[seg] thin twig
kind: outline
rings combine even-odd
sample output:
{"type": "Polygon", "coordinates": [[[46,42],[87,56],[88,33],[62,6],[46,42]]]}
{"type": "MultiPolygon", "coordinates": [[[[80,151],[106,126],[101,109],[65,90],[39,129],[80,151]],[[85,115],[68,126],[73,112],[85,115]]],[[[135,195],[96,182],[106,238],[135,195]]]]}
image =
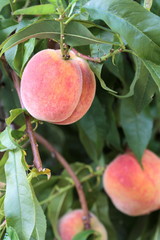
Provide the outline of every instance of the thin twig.
{"type": "Polygon", "coordinates": [[[6,225],[6,220],[4,220],[0,226],[0,230],[1,229],[6,225]]]}
{"type": "Polygon", "coordinates": [[[83,216],[84,228],[86,229],[90,229],[90,217],[89,212],[85,195],[81,183],[72,169],[68,163],[65,159],[50,143],[43,137],[37,133],[35,133],[35,136],[38,142],[44,146],[45,146],[46,149],[52,153],[66,170],[73,180],[75,184],[75,185],[79,198],[82,210],[83,210],[83,216]]]}
{"type": "MultiPolygon", "coordinates": [[[[38,144],[37,144],[34,132],[32,126],[30,118],[31,117],[25,114],[26,127],[26,131],[29,137],[30,142],[32,150],[33,156],[33,160],[34,166],[39,170],[37,171],[42,171],[43,167],[42,168],[42,163],[39,152],[38,148],[38,144]]],[[[18,77],[16,73],[12,70],[11,69],[11,74],[14,84],[16,90],[20,101],[21,107],[24,108],[24,106],[21,98],[20,89],[20,82],[18,77]]]]}
{"type": "Polygon", "coordinates": [[[20,90],[20,82],[18,77],[16,73],[14,72],[16,71],[10,70],[11,75],[14,85],[15,88],[17,92],[21,106],[23,109],[24,107],[21,97],[20,90]]]}
{"type": "Polygon", "coordinates": [[[97,57],[95,58],[89,56],[79,53],[76,49],[72,48],[72,50],[77,56],[82,58],[86,60],[98,63],[102,62],[101,61],[101,59],[97,57]]]}
{"type": "Polygon", "coordinates": [[[97,58],[92,57],[79,53],[76,49],[72,48],[72,50],[76,55],[77,56],[82,58],[88,61],[94,62],[96,63],[100,63],[106,61],[108,58],[113,57],[117,54],[124,52],[132,53],[132,54],[136,55],[135,52],[134,52],[131,50],[125,49],[125,46],[122,46],[122,48],[114,49],[116,50],[112,49],[111,49],[109,53],[102,56],[98,58],[96,57],[97,58]]]}
{"type": "Polygon", "coordinates": [[[26,123],[26,131],[29,137],[31,145],[32,151],[34,157],[33,162],[34,166],[39,170],[37,171],[42,171],[43,167],[42,168],[42,163],[39,152],[38,147],[38,145],[35,137],[35,133],[33,131],[32,125],[31,123],[30,116],[25,115],[26,123]]]}

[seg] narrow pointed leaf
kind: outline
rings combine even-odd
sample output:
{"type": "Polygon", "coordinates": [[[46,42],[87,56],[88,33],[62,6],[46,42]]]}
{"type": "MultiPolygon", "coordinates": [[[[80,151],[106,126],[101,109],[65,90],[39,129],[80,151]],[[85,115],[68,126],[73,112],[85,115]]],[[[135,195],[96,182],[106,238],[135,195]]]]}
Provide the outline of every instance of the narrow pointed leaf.
{"type": "Polygon", "coordinates": [[[20,14],[25,15],[44,15],[53,14],[57,13],[56,8],[57,7],[52,4],[41,4],[43,5],[39,5],[28,7],[29,8],[20,9],[16,10],[13,14],[14,15],[22,15],[20,14]]]}
{"type": "Polygon", "coordinates": [[[6,183],[7,183],[5,200],[4,203],[4,208],[7,224],[7,226],[9,226],[13,227],[16,231],[18,235],[18,237],[22,240],[29,240],[30,237],[34,228],[35,222],[35,208],[34,204],[31,190],[29,184],[27,180],[26,173],[22,163],[22,151],[20,150],[9,151],[9,157],[6,164],[5,165],[6,183]]]}
{"type": "Polygon", "coordinates": [[[42,208],[39,203],[36,197],[34,192],[33,191],[32,189],[33,200],[34,198],[35,210],[36,219],[35,222],[35,226],[30,240],[45,240],[46,226],[46,219],[43,211],[42,208]]]}
{"type": "MultiPolygon", "coordinates": [[[[54,41],[59,41],[60,37],[60,29],[59,22],[52,20],[47,20],[43,21],[40,21],[33,24],[25,28],[14,34],[5,41],[0,45],[1,53],[1,55],[9,49],[18,44],[22,42],[26,41],[31,38],[50,38],[56,40],[54,41]]],[[[84,45],[96,43],[108,43],[107,41],[98,39],[82,24],[73,21],[68,24],[65,29],[65,42],[70,45],[73,46],[84,45]]]]}
{"type": "Polygon", "coordinates": [[[54,233],[54,236],[55,234],[57,240],[61,240],[60,235],[59,237],[58,226],[58,219],[59,221],[61,211],[63,207],[67,201],[67,199],[68,197],[70,201],[70,197],[72,197],[72,192],[70,191],[67,192],[67,191],[57,196],[49,203],[48,208],[48,216],[50,220],[54,233]]]}

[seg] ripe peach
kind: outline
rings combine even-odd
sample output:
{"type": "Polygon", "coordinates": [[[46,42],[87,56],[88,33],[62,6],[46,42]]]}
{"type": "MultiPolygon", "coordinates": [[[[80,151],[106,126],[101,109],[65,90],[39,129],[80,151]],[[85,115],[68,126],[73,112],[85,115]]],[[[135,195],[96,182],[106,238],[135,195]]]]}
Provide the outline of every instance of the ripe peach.
{"type": "Polygon", "coordinates": [[[160,208],[160,159],[152,152],[148,150],[145,150],[142,159],[142,168],[136,158],[132,152],[127,152],[124,154],[117,156],[107,167],[104,173],[103,178],[103,182],[104,188],[107,193],[111,199],[114,205],[122,212],[132,216],[136,216],[146,214],[151,212],[160,208]]]}
{"type": "MultiPolygon", "coordinates": [[[[82,231],[83,231],[83,220],[82,222],[83,213],[81,209],[76,209],[66,214],[60,219],[58,228],[61,239],[62,240],[72,240],[74,236],[82,231]]],[[[101,236],[100,240],[106,240],[108,239],[106,230],[102,224],[95,215],[91,213],[91,228],[101,234],[101,236]]]]}
{"type": "Polygon", "coordinates": [[[60,124],[70,124],[78,120],[87,112],[91,105],[95,95],[95,91],[96,85],[95,78],[93,73],[90,69],[88,63],[84,60],[78,57],[70,50],[70,60],[63,60],[61,54],[60,50],[47,49],[39,52],[31,58],[26,66],[22,75],[21,86],[21,96],[24,106],[31,115],[37,119],[42,120],[53,123],[60,124]]]}

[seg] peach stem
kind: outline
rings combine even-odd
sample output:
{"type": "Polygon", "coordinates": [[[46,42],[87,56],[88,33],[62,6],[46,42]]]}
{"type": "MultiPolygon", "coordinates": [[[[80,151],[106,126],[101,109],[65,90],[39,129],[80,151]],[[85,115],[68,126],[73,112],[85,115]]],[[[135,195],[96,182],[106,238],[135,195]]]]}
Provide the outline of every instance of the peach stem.
{"type": "Polygon", "coordinates": [[[46,149],[48,149],[48,151],[52,153],[66,170],[73,180],[75,184],[75,185],[79,198],[82,210],[83,210],[83,220],[82,218],[84,225],[84,229],[90,229],[90,219],[89,212],[85,195],[83,189],[82,185],[78,178],[66,160],[49,142],[43,137],[37,133],[35,133],[35,136],[38,142],[44,146],[45,146],[46,149]]]}

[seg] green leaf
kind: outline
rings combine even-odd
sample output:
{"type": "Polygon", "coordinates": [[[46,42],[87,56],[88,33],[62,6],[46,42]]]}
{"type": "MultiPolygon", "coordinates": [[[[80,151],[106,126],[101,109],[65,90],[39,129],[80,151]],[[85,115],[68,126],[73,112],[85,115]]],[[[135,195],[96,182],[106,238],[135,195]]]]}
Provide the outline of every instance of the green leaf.
{"type": "Polygon", "coordinates": [[[158,65],[150,61],[144,60],[143,61],[143,62],[146,67],[149,71],[155,82],[158,87],[159,92],[160,90],[160,65],[158,65]]]}
{"type": "Polygon", "coordinates": [[[128,93],[126,93],[126,94],[121,96],[119,95],[114,95],[117,96],[118,98],[122,98],[121,99],[130,97],[134,95],[134,91],[135,87],[136,84],[139,79],[140,75],[140,71],[141,69],[139,64],[137,62],[136,67],[135,74],[131,84],[130,84],[128,93]]]}
{"type": "Polygon", "coordinates": [[[26,173],[24,167],[22,163],[22,158],[23,152],[20,150],[9,151],[9,157],[6,164],[5,163],[6,183],[6,194],[4,204],[4,208],[7,224],[7,226],[9,226],[13,227],[16,231],[18,235],[18,237],[22,240],[29,240],[33,231],[35,224],[35,208],[31,189],[29,184],[27,180],[26,173]]]}
{"type": "Polygon", "coordinates": [[[14,140],[14,139],[11,134],[12,130],[8,125],[4,131],[0,133],[0,153],[2,150],[2,152],[7,150],[11,150],[15,149],[19,147],[17,143],[14,140]]]}
{"type": "Polygon", "coordinates": [[[105,194],[99,193],[97,197],[96,196],[96,201],[93,205],[91,210],[105,226],[107,230],[108,235],[108,239],[117,240],[116,232],[112,223],[110,219],[109,212],[109,203],[107,198],[105,194]],[[103,204],[103,209],[102,207],[103,204]]]}
{"type": "Polygon", "coordinates": [[[38,181],[40,180],[37,178],[32,180],[34,181],[31,182],[36,181],[36,183],[32,186],[34,186],[34,190],[37,197],[38,197],[39,201],[46,199],[48,195],[49,195],[51,190],[52,190],[53,186],[55,186],[57,182],[61,176],[55,176],[51,177],[48,181],[45,176],[45,180],[38,181]]]}
{"type": "Polygon", "coordinates": [[[57,6],[57,0],[49,0],[47,1],[57,6]]]}
{"type": "MultiPolygon", "coordinates": [[[[71,46],[79,46],[86,45],[94,43],[104,43],[108,44],[109,42],[105,40],[101,39],[100,39],[96,37],[82,24],[75,21],[73,21],[68,24],[67,25],[65,29],[65,42],[71,46]]],[[[112,42],[109,43],[112,44],[112,42]]]]}
{"type": "Polygon", "coordinates": [[[22,65],[21,72],[22,72],[25,65],[29,59],[34,49],[35,45],[36,41],[35,43],[35,38],[32,38],[28,40],[24,45],[24,52],[22,65]]]}
{"type": "Polygon", "coordinates": [[[158,221],[155,232],[154,233],[152,237],[151,236],[151,240],[159,240],[160,238],[160,214],[158,217],[158,221]]]}
{"type": "Polygon", "coordinates": [[[0,161],[0,169],[2,166],[3,168],[8,158],[8,152],[5,152],[3,156],[0,161]]]}
{"type": "Polygon", "coordinates": [[[1,11],[3,7],[9,4],[11,2],[8,0],[1,0],[0,7],[0,11],[1,11]]]}
{"type": "Polygon", "coordinates": [[[88,20],[89,15],[87,11],[84,9],[84,5],[86,4],[88,0],[74,1],[71,0],[68,2],[73,3],[74,3],[71,8],[69,13],[69,17],[71,14],[71,16],[75,14],[77,14],[79,15],[75,18],[79,19],[88,20]],[[76,5],[75,3],[76,1],[76,5]]]}
{"type": "Polygon", "coordinates": [[[78,122],[78,127],[80,139],[86,151],[92,160],[97,161],[99,158],[101,154],[102,148],[103,148],[106,136],[106,119],[103,108],[97,98],[96,97],[92,105],[92,106],[85,116],[80,120],[78,122]]]}
{"type": "MultiPolygon", "coordinates": [[[[52,20],[44,20],[46,21],[41,21],[34,23],[27,27],[14,34],[5,41],[0,45],[0,49],[2,49],[1,54],[1,55],[9,49],[18,44],[27,40],[31,38],[50,38],[56,40],[54,41],[59,41],[60,37],[60,27],[59,22],[52,20]]],[[[66,26],[65,31],[65,42],[71,46],[85,45],[89,44],[98,43],[109,43],[106,41],[98,39],[91,34],[91,32],[82,24],[72,21],[66,26]]]]}
{"type": "Polygon", "coordinates": [[[95,74],[100,82],[102,88],[112,93],[116,93],[116,92],[108,87],[107,87],[105,82],[101,77],[101,73],[103,65],[104,64],[99,64],[91,62],[89,63],[92,70],[95,74]]]}
{"type": "MultiPolygon", "coordinates": [[[[0,224],[1,222],[4,218],[4,194],[1,198],[0,196],[0,224]]],[[[0,226],[0,230],[1,232],[1,228],[0,226]]]]}
{"type": "MultiPolygon", "coordinates": [[[[5,58],[7,62],[14,71],[17,72],[17,70],[15,66],[14,60],[16,56],[18,49],[19,46],[17,45],[11,48],[5,52],[5,58]]],[[[20,62],[21,64],[21,61],[20,62]]]]}
{"type": "MultiPolygon", "coordinates": [[[[94,57],[99,57],[99,58],[109,53],[112,47],[112,45],[110,44],[91,44],[90,48],[91,52],[91,56],[94,57]]],[[[100,39],[107,40],[110,42],[113,42],[114,41],[114,37],[113,33],[107,32],[108,31],[103,31],[98,29],[98,31],[94,33],[95,36],[100,39]]]]}
{"type": "Polygon", "coordinates": [[[10,240],[8,239],[13,240],[19,240],[18,236],[14,228],[13,228],[9,226],[8,228],[7,226],[6,233],[7,231],[6,238],[3,239],[10,240]]]}
{"type": "Polygon", "coordinates": [[[159,0],[154,0],[153,3],[151,11],[155,14],[159,16],[160,16],[160,4],[159,0]]]}
{"type": "Polygon", "coordinates": [[[110,95],[106,98],[107,105],[106,103],[106,114],[107,122],[107,126],[106,141],[109,146],[113,146],[116,149],[120,151],[122,150],[121,147],[120,141],[120,137],[117,126],[115,114],[114,97],[110,95]],[[114,105],[114,109],[113,107],[114,105]]]}
{"type": "MultiPolygon", "coordinates": [[[[83,178],[84,177],[89,174],[94,172],[93,171],[93,170],[91,166],[83,163],[77,162],[76,162],[72,164],[71,163],[71,167],[72,169],[79,179],[81,181],[83,178]]],[[[64,170],[61,175],[61,176],[65,176],[68,177],[68,172],[65,170],[64,170]]]]}
{"type": "MultiPolygon", "coordinates": [[[[17,45],[13,47],[7,51],[5,52],[5,56],[6,60],[14,71],[16,71],[18,75],[20,75],[21,67],[22,69],[23,62],[25,58],[25,48],[23,44],[18,44],[20,45],[17,45]]],[[[16,28],[16,33],[20,31],[22,29],[26,27],[31,24],[31,21],[27,20],[22,20],[18,25],[17,30],[16,28]]],[[[30,51],[30,49],[27,50],[30,51]]]]}
{"type": "Polygon", "coordinates": [[[48,216],[50,220],[54,233],[55,236],[57,240],[61,240],[58,232],[58,221],[63,207],[68,201],[69,199],[69,204],[67,204],[67,206],[65,210],[66,211],[68,210],[69,206],[72,202],[71,200],[70,202],[71,193],[72,192],[68,191],[64,192],[53,199],[51,203],[48,206],[48,216]]]}
{"type": "Polygon", "coordinates": [[[152,240],[149,238],[150,239],[146,238],[147,230],[148,228],[149,230],[148,222],[149,224],[149,215],[145,215],[143,216],[142,216],[139,218],[137,220],[134,224],[134,226],[132,228],[131,232],[130,232],[128,240],[147,240],[145,239],[152,240]]]}
{"type": "MultiPolygon", "coordinates": [[[[17,22],[10,19],[3,19],[5,20],[1,20],[0,23],[0,43],[2,43],[12,32],[16,29],[18,25],[17,22]]],[[[0,6],[1,8],[1,4],[0,6]]]]}
{"type": "Polygon", "coordinates": [[[16,10],[13,14],[14,15],[42,15],[55,14],[57,13],[56,8],[57,7],[52,4],[44,4],[40,5],[32,6],[30,7],[16,10]]]}
{"type": "MultiPolygon", "coordinates": [[[[111,73],[121,80],[122,83],[125,88],[127,88],[127,93],[123,95],[120,95],[112,93],[111,94],[116,97],[121,99],[130,97],[134,95],[134,89],[137,82],[139,78],[140,72],[140,67],[138,63],[138,57],[137,60],[135,68],[135,73],[132,81],[130,85],[131,86],[128,86],[129,78],[128,80],[127,72],[124,68],[126,63],[127,62],[123,61],[123,57],[119,55],[119,56],[116,57],[115,62],[116,65],[112,65],[114,64],[110,61],[112,60],[108,60],[105,65],[111,73]],[[127,81],[127,85],[126,83],[127,81]]],[[[128,71],[131,76],[131,71],[128,71]]],[[[128,67],[129,69],[129,66],[128,67]]]]}
{"type": "Polygon", "coordinates": [[[14,59],[13,64],[14,62],[14,67],[13,69],[18,73],[16,74],[20,75],[20,70],[21,72],[22,65],[24,54],[24,48],[23,44],[19,44],[17,49],[16,54],[16,55],[12,57],[14,57],[13,61],[14,59]]]}
{"type": "Polygon", "coordinates": [[[6,124],[9,125],[22,113],[26,110],[19,108],[18,109],[14,109],[10,111],[10,115],[6,120],[6,124]]]}
{"type": "Polygon", "coordinates": [[[126,74],[124,72],[124,65],[125,67],[124,59],[122,55],[123,54],[120,54],[116,56],[115,60],[115,64],[113,64],[112,60],[110,57],[107,61],[106,60],[104,64],[106,68],[107,68],[110,73],[111,73],[122,82],[123,85],[125,85],[125,76],[126,74]]]}
{"type": "Polygon", "coordinates": [[[6,162],[8,158],[8,152],[5,152],[3,156],[0,161],[0,182],[5,182],[5,174],[4,167],[6,162]]]}
{"type": "MultiPolygon", "coordinates": [[[[74,240],[87,240],[89,236],[93,235],[95,232],[94,230],[88,230],[81,232],[76,235],[73,239],[74,240]]],[[[97,239],[95,238],[94,238],[95,240],[97,239]]]]}
{"type": "Polygon", "coordinates": [[[134,104],[132,97],[121,101],[120,114],[120,118],[122,127],[126,136],[127,143],[138,159],[140,161],[144,151],[146,148],[148,144],[151,137],[153,124],[153,121],[148,114],[144,111],[140,113],[137,113],[134,104]]]}
{"type": "Polygon", "coordinates": [[[156,90],[156,86],[149,72],[140,59],[138,62],[136,61],[140,68],[140,73],[138,79],[138,80],[136,83],[134,91],[134,99],[136,110],[137,112],[141,112],[152,100],[156,90]]]}
{"type": "Polygon", "coordinates": [[[35,211],[36,217],[35,222],[35,226],[30,240],[45,240],[46,226],[46,219],[43,211],[42,208],[39,203],[34,192],[32,191],[35,207],[35,211]]]}
{"type": "MultiPolygon", "coordinates": [[[[120,95],[116,94],[117,92],[107,87],[104,81],[101,77],[101,73],[103,64],[90,63],[91,68],[94,72],[97,77],[100,81],[101,87],[106,90],[108,91],[114,96],[118,98],[127,98],[133,96],[134,92],[134,88],[136,83],[137,82],[139,77],[140,70],[136,65],[136,71],[133,79],[131,85],[130,83],[129,91],[127,87],[128,92],[124,95],[120,95]]],[[[122,58],[123,61],[123,58],[119,56],[119,57],[115,58],[118,59],[118,63],[116,60],[116,65],[112,65],[114,64],[110,62],[112,61],[108,59],[105,64],[106,67],[107,65],[108,70],[121,80],[124,85],[124,77],[125,73],[122,74],[120,71],[119,67],[118,67],[120,59],[122,58]]],[[[124,62],[120,63],[124,66],[124,62]]]]}
{"type": "Polygon", "coordinates": [[[122,0],[121,1],[117,0],[106,0],[108,1],[100,0],[95,2],[94,0],[90,0],[85,6],[88,11],[89,11],[90,15],[93,19],[100,19],[104,21],[112,30],[120,34],[126,41],[131,49],[135,51],[137,55],[143,59],[149,60],[157,64],[160,64],[160,38],[156,37],[160,35],[160,31],[159,24],[160,18],[152,13],[143,8],[141,5],[134,1],[122,0]],[[132,39],[136,39],[135,41],[132,39]]]}
{"type": "Polygon", "coordinates": [[[113,146],[116,149],[120,151],[122,150],[121,147],[120,140],[120,136],[117,128],[116,121],[114,113],[114,111],[110,108],[107,114],[107,126],[108,126],[107,128],[108,132],[107,130],[106,142],[107,142],[109,146],[113,146]]]}
{"type": "Polygon", "coordinates": [[[18,32],[14,34],[5,41],[0,45],[0,49],[2,49],[2,54],[7,51],[7,50],[20,43],[26,41],[31,38],[53,38],[58,41],[60,33],[59,23],[56,21],[48,20],[44,20],[46,21],[41,21],[32,24],[27,27],[24,28],[18,32]]]}
{"type": "Polygon", "coordinates": [[[1,62],[3,61],[0,61],[0,66],[2,74],[2,82],[6,83],[4,88],[1,88],[1,100],[6,112],[8,112],[12,109],[17,107],[18,109],[19,105],[19,102],[16,91],[13,85],[13,83],[9,77],[4,69],[4,68],[1,62]]]}

